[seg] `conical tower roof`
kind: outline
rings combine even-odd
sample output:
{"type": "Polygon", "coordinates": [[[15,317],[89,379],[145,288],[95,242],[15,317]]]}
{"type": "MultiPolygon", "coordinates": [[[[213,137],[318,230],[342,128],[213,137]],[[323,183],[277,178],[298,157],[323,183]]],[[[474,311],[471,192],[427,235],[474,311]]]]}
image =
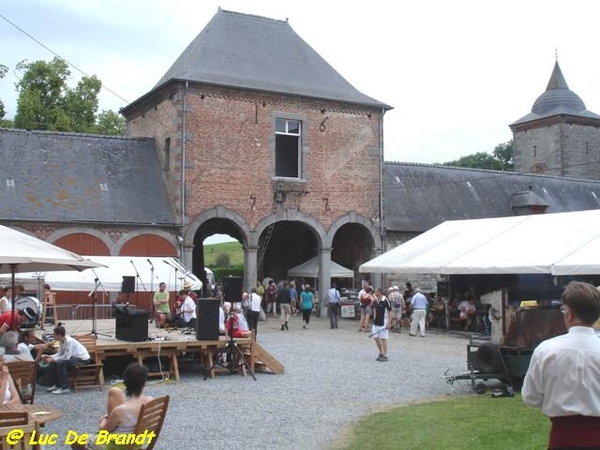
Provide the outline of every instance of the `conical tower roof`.
{"type": "Polygon", "coordinates": [[[157,84],[154,90],[169,82],[177,80],[295,95],[373,106],[390,109],[391,107],[359,92],[336,71],[326,61],[295,33],[288,22],[232,12],[220,9],[199,35],[194,39],[157,84]]]}
{"type": "Polygon", "coordinates": [[[585,104],[579,96],[569,89],[561,70],[557,60],[556,61],[548,84],[545,92],[537,98],[532,108],[532,112],[510,125],[513,126],[518,125],[548,117],[559,115],[567,115],[587,118],[600,119],[600,116],[586,109],[585,104]]]}

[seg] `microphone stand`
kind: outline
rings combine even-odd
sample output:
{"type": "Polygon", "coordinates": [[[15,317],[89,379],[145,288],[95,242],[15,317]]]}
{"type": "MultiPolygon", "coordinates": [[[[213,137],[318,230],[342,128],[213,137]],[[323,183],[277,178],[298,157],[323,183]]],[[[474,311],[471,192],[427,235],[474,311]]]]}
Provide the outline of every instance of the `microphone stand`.
{"type": "Polygon", "coordinates": [[[146,287],[141,278],[136,266],[135,265],[132,259],[131,258],[130,262],[134,269],[136,273],[136,303],[139,303],[138,298],[138,282],[142,285],[143,289],[147,292],[147,291],[146,287]]]}
{"type": "Polygon", "coordinates": [[[99,278],[95,278],[95,285],[92,291],[88,295],[92,302],[92,329],[89,335],[93,335],[97,338],[99,334],[106,337],[111,337],[107,334],[98,333],[97,330],[97,300],[96,296],[98,288],[102,285],[99,278]]]}
{"type": "Polygon", "coordinates": [[[177,273],[180,269],[171,263],[167,260],[163,260],[163,262],[175,270],[175,282],[174,280],[175,288],[175,292],[177,293],[179,292],[177,284],[177,273]]]}
{"type": "Polygon", "coordinates": [[[153,296],[154,296],[153,282],[154,278],[154,267],[150,259],[148,258],[147,257],[147,262],[148,262],[151,268],[151,285],[150,290],[152,294],[151,303],[151,313],[149,323],[153,323],[154,318],[156,313],[155,308],[153,296]]]}
{"type": "Polygon", "coordinates": [[[180,265],[177,261],[173,264],[166,260],[163,260],[164,263],[175,269],[176,280],[177,278],[177,271],[179,270],[182,274],[183,275],[181,278],[184,285],[187,278],[191,278],[192,273],[186,268],[182,265],[180,265]]]}

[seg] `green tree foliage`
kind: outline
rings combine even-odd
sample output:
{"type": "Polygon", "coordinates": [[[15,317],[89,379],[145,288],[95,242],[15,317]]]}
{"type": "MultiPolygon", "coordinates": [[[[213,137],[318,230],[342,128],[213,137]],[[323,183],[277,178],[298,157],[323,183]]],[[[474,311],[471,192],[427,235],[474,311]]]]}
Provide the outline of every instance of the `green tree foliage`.
{"type": "Polygon", "coordinates": [[[98,115],[98,95],[102,86],[101,82],[95,75],[89,76],[83,76],[73,89],[67,83],[71,73],[66,62],[59,58],[54,58],[51,62],[41,61],[30,62],[24,60],[17,64],[16,70],[20,75],[20,79],[16,86],[19,94],[14,122],[15,127],[27,129],[108,134],[124,134],[125,121],[112,111],[104,111],[98,115]]]}
{"type": "Polygon", "coordinates": [[[230,260],[229,255],[225,253],[220,253],[217,257],[215,262],[217,267],[229,267],[230,265],[230,260]]]}
{"type": "Polygon", "coordinates": [[[510,141],[497,145],[492,154],[484,152],[480,152],[459,158],[460,159],[444,163],[443,165],[448,166],[483,169],[506,171],[513,171],[513,157],[514,153],[513,148],[513,142],[511,139],[510,141]]]}
{"type": "Polygon", "coordinates": [[[111,110],[106,111],[104,110],[97,116],[96,132],[100,134],[111,135],[124,135],[126,130],[126,122],[124,117],[115,112],[111,110]]]}
{"type": "Polygon", "coordinates": [[[501,170],[510,171],[514,171],[514,153],[513,140],[508,141],[497,145],[492,153],[494,157],[502,162],[504,168],[501,170]]]}

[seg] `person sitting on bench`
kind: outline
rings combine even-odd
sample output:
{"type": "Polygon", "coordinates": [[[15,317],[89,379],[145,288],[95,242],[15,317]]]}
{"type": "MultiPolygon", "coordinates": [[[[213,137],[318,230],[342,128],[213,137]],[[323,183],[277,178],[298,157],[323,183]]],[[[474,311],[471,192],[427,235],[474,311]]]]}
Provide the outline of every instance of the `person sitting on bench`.
{"type": "Polygon", "coordinates": [[[45,362],[51,364],[48,368],[51,372],[53,369],[56,373],[57,384],[46,390],[55,394],[65,394],[70,392],[68,373],[68,368],[73,366],[86,364],[90,364],[90,356],[85,346],[75,339],[67,335],[65,327],[61,325],[54,328],[53,336],[55,340],[59,342],[59,351],[54,355],[45,355],[42,357],[45,362]]]}

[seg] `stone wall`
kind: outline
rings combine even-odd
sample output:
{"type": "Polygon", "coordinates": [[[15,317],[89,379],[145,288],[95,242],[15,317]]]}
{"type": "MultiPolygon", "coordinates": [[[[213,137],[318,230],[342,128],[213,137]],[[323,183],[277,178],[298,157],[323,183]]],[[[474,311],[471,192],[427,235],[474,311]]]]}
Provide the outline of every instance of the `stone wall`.
{"type": "Polygon", "coordinates": [[[555,120],[541,126],[521,129],[514,133],[514,155],[515,171],[537,173],[583,179],[600,180],[600,130],[594,126],[566,122],[562,120],[555,120]]]}

